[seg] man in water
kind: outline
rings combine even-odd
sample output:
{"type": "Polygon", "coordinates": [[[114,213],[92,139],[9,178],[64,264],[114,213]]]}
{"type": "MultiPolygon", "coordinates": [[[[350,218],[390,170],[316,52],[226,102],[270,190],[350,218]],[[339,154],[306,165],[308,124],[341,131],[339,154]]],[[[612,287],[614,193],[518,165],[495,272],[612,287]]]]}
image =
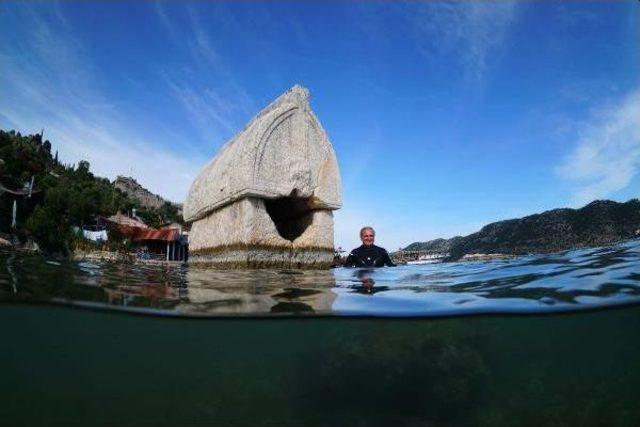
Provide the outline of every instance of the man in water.
{"type": "Polygon", "coordinates": [[[392,267],[396,266],[391,260],[387,251],[383,248],[374,245],[375,233],[374,229],[369,226],[365,226],[360,231],[360,238],[363,244],[359,247],[351,251],[345,262],[344,266],[349,267],[378,267],[387,266],[392,267]]]}

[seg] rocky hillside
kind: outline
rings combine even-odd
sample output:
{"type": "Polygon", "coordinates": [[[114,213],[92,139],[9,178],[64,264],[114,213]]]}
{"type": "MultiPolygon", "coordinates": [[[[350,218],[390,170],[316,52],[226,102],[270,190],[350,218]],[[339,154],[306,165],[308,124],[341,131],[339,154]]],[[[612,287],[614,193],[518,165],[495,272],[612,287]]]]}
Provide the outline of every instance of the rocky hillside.
{"type": "Polygon", "coordinates": [[[439,254],[450,253],[452,245],[464,238],[460,236],[456,236],[456,237],[449,239],[440,238],[433,240],[425,242],[415,242],[404,248],[404,250],[411,251],[425,251],[430,254],[439,254]]]}
{"type": "MultiPolygon", "coordinates": [[[[118,176],[113,183],[114,187],[120,190],[133,199],[137,201],[144,207],[150,209],[160,209],[167,201],[158,195],[152,193],[140,185],[135,179],[130,177],[118,176]]],[[[170,203],[180,209],[181,209],[181,205],[170,203]]]]}
{"type": "Polygon", "coordinates": [[[619,203],[611,201],[595,201],[580,209],[556,209],[518,219],[514,219],[491,223],[475,233],[462,237],[457,236],[451,239],[438,239],[426,242],[415,242],[405,248],[407,250],[426,250],[435,253],[448,253],[452,260],[458,259],[467,254],[476,253],[496,253],[517,255],[560,251],[580,247],[589,247],[605,245],[615,242],[640,236],[640,200],[633,199],[625,203],[619,203]]]}

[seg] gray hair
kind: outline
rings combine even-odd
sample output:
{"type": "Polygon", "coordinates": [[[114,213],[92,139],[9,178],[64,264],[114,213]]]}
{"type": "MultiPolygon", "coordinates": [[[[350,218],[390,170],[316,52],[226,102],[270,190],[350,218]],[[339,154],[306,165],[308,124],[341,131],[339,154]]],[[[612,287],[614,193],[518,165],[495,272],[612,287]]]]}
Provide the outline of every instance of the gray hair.
{"type": "Polygon", "coordinates": [[[375,237],[375,230],[370,226],[365,226],[360,229],[360,237],[362,237],[363,233],[367,230],[371,230],[375,237]]]}

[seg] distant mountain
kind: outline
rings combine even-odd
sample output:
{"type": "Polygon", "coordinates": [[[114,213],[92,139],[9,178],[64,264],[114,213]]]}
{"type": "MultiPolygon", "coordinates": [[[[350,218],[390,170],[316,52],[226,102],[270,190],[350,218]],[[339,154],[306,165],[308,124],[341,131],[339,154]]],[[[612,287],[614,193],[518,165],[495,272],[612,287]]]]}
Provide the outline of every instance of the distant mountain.
{"type": "Polygon", "coordinates": [[[433,253],[448,254],[452,261],[471,253],[521,255],[531,253],[546,253],[581,247],[591,247],[605,245],[640,236],[640,200],[633,199],[623,203],[605,200],[595,201],[580,209],[556,209],[518,219],[513,219],[492,223],[483,227],[480,231],[463,237],[457,236],[450,239],[438,239],[426,242],[415,242],[406,247],[405,250],[421,250],[433,253]]]}
{"type": "Polygon", "coordinates": [[[403,249],[409,251],[425,251],[432,254],[438,254],[449,253],[451,250],[451,246],[464,238],[460,236],[456,236],[456,237],[449,239],[440,238],[433,240],[425,242],[415,242],[403,249]]]}
{"type": "Polygon", "coordinates": [[[178,208],[181,212],[182,205],[169,202],[164,199],[160,196],[150,192],[150,191],[140,185],[134,178],[130,177],[118,176],[113,183],[114,187],[120,190],[131,198],[139,202],[144,208],[153,209],[160,209],[166,202],[178,208]]]}

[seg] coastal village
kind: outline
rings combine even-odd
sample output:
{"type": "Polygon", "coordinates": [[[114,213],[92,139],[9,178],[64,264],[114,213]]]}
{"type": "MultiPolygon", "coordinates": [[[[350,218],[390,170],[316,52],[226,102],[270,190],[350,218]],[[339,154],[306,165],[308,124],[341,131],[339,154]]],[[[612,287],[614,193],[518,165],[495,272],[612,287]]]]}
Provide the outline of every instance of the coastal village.
{"type": "MultiPolygon", "coordinates": [[[[110,216],[95,215],[93,224],[75,225],[71,229],[83,242],[77,246],[73,252],[74,259],[125,260],[153,263],[162,262],[186,262],[188,258],[188,233],[183,224],[176,222],[166,223],[157,228],[149,226],[136,212],[136,207],[127,212],[118,211],[110,216]],[[109,246],[110,238],[125,242],[121,248],[114,248],[109,246]]],[[[114,186],[135,199],[142,207],[147,207],[151,204],[166,203],[163,199],[140,186],[133,178],[120,176],[113,182],[114,186]]],[[[22,245],[15,234],[1,233],[0,246],[14,246],[19,249],[34,251],[40,251],[38,243],[29,239],[22,245]]],[[[34,192],[29,193],[29,190],[13,191],[3,188],[6,198],[13,198],[13,205],[17,207],[19,198],[33,197],[34,192]]],[[[12,225],[17,225],[18,208],[12,210],[12,225]]]]}
{"type": "Polygon", "coordinates": [[[93,175],[87,162],[82,161],[75,165],[66,165],[59,162],[57,152],[52,153],[52,144],[43,138],[43,133],[25,136],[13,131],[0,131],[0,245],[19,250],[44,252],[52,256],[70,256],[77,259],[117,259],[148,262],[185,262],[188,258],[188,230],[182,220],[181,205],[169,202],[143,188],[134,178],[119,176],[113,182],[93,175]]]}
{"type": "MultiPolygon", "coordinates": [[[[108,242],[109,236],[109,231],[114,232],[130,240],[133,254],[141,261],[168,261],[185,262],[188,258],[188,232],[183,230],[182,225],[175,223],[166,225],[158,229],[152,228],[145,224],[141,218],[137,217],[134,209],[130,216],[120,213],[107,217],[97,217],[96,226],[81,229],[84,239],[98,244],[108,242]]],[[[79,258],[97,257],[103,259],[112,257],[108,251],[98,251],[94,250],[86,252],[78,250],[75,256],[79,258]]]]}
{"type": "MultiPolygon", "coordinates": [[[[326,133],[310,106],[310,95],[308,89],[295,85],[259,112],[242,130],[226,143],[194,180],[183,205],[169,202],[143,188],[134,178],[119,176],[113,181],[92,175],[88,161],[81,161],[76,165],[62,165],[43,133],[23,137],[14,131],[0,131],[0,244],[24,250],[38,250],[79,259],[101,259],[148,263],[189,263],[223,269],[270,268],[323,269],[344,264],[345,251],[334,246],[334,211],[342,207],[342,187],[336,156],[326,133]]],[[[447,261],[477,261],[606,245],[640,236],[640,200],[632,199],[625,203],[602,200],[595,201],[579,209],[557,209],[521,218],[491,223],[471,235],[413,243],[390,254],[395,262],[399,264],[426,264],[447,261]]]]}
{"type": "MultiPolygon", "coordinates": [[[[137,215],[137,209],[133,208],[125,214],[119,211],[115,214],[107,217],[100,216],[96,218],[96,224],[82,229],[83,238],[98,244],[108,242],[110,231],[121,237],[129,240],[130,244],[129,256],[134,256],[136,260],[144,262],[186,262],[188,258],[188,232],[180,222],[173,222],[164,224],[157,228],[151,227],[145,223],[144,219],[137,215]]],[[[167,201],[143,188],[134,178],[118,176],[113,183],[114,187],[133,198],[144,207],[160,208],[167,201]]],[[[75,258],[114,258],[113,252],[92,250],[86,251],[76,250],[75,258]]],[[[181,213],[181,205],[176,206],[181,213]]]]}

